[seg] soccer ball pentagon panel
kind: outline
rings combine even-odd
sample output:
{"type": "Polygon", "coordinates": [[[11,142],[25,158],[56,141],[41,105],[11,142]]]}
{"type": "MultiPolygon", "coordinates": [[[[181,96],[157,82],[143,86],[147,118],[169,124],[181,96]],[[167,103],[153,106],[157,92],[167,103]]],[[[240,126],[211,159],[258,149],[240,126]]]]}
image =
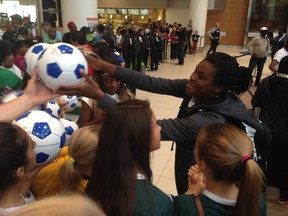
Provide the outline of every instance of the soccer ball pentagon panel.
{"type": "Polygon", "coordinates": [[[55,116],[58,118],[61,118],[59,117],[63,115],[60,114],[63,114],[61,109],[57,102],[53,101],[47,101],[46,108],[46,112],[55,116]]]}
{"type": "Polygon", "coordinates": [[[28,49],[25,55],[25,60],[26,72],[31,76],[32,76],[34,68],[36,67],[37,62],[39,55],[51,44],[43,43],[37,43],[28,49]]]}
{"type": "Polygon", "coordinates": [[[49,89],[58,89],[60,85],[72,85],[82,83],[86,80],[80,73],[81,68],[86,74],[88,70],[87,62],[84,56],[80,50],[72,45],[65,43],[56,43],[51,45],[41,53],[38,59],[37,64],[37,68],[41,79],[49,89]]]}
{"type": "Polygon", "coordinates": [[[37,145],[35,149],[36,153],[36,164],[39,165],[45,164],[51,161],[56,158],[65,144],[66,136],[64,127],[60,120],[54,116],[44,111],[40,111],[36,111],[28,112],[16,119],[15,124],[19,126],[26,131],[31,138],[37,145]]]}
{"type": "Polygon", "coordinates": [[[59,120],[61,121],[64,126],[66,134],[66,141],[65,145],[68,145],[69,144],[69,140],[73,133],[78,129],[78,125],[72,120],[65,118],[60,118],[59,120]]]}

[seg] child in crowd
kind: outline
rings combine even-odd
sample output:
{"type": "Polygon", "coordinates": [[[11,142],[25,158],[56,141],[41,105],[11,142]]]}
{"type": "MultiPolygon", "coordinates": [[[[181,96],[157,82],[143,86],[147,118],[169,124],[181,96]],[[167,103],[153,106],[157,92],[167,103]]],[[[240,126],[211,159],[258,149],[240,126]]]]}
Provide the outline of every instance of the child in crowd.
{"type": "Polygon", "coordinates": [[[192,50],[192,54],[195,55],[197,49],[198,41],[200,36],[198,35],[198,31],[195,31],[193,35],[192,36],[193,47],[192,50]]]}
{"type": "Polygon", "coordinates": [[[107,112],[99,135],[99,142],[96,152],[93,170],[85,191],[88,196],[101,205],[105,213],[109,216],[116,215],[121,216],[144,215],[142,216],[155,215],[161,215],[163,216],[174,215],[172,199],[151,183],[152,173],[149,161],[151,152],[160,148],[160,134],[161,128],[156,122],[156,118],[147,101],[135,100],[128,100],[123,102],[118,103],[107,112]]]}
{"type": "Polygon", "coordinates": [[[36,167],[36,159],[35,150],[36,144],[23,129],[16,125],[8,123],[0,122],[0,168],[1,172],[0,185],[0,215],[3,216],[9,215],[13,212],[24,207],[24,206],[28,204],[28,200],[26,196],[29,192],[29,190],[32,179],[39,170],[40,167],[36,167]]]}
{"type": "Polygon", "coordinates": [[[264,186],[264,175],[256,162],[252,159],[253,155],[253,145],[250,138],[240,129],[230,124],[214,123],[202,129],[198,135],[194,149],[194,153],[197,165],[192,166],[189,170],[189,188],[185,195],[179,195],[175,200],[175,215],[180,216],[193,215],[198,216],[202,210],[206,216],[211,215],[231,215],[235,216],[252,215],[258,215],[263,216],[267,214],[265,199],[261,192],[264,186]]]}
{"type": "Polygon", "coordinates": [[[14,90],[15,90],[19,89],[22,85],[22,77],[21,70],[15,65],[14,64],[14,57],[13,53],[14,51],[12,45],[12,44],[7,41],[0,40],[0,98],[3,97],[14,90]]]}
{"type": "Polygon", "coordinates": [[[25,40],[15,41],[14,43],[16,51],[16,56],[14,58],[14,64],[21,70],[22,74],[23,77],[26,71],[25,59],[25,55],[28,49],[32,46],[33,42],[32,40],[27,39],[25,40]]]}
{"type": "Polygon", "coordinates": [[[36,197],[43,197],[55,195],[61,192],[77,192],[82,194],[85,188],[91,172],[94,161],[95,153],[98,143],[98,139],[99,127],[95,126],[90,126],[88,127],[84,127],[79,129],[73,133],[70,139],[67,147],[64,147],[59,156],[51,163],[42,168],[34,179],[32,183],[32,191],[36,197]]]}

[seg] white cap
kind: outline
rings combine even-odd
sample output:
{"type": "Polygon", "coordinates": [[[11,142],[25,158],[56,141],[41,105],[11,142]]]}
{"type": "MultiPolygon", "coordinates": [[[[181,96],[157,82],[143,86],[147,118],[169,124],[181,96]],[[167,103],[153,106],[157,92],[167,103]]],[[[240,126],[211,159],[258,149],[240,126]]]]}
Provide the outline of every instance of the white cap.
{"type": "Polygon", "coordinates": [[[267,31],[269,29],[267,27],[263,27],[259,30],[262,31],[267,31]]]}

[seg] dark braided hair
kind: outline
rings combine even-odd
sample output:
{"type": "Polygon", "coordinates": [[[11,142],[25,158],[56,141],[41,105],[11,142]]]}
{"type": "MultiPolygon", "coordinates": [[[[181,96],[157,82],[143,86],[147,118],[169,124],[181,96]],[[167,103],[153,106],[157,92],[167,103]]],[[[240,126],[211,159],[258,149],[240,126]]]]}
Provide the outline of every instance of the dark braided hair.
{"type": "Polygon", "coordinates": [[[251,84],[252,78],[252,74],[250,70],[248,68],[244,67],[239,67],[239,65],[235,58],[225,53],[220,52],[216,52],[211,54],[210,54],[204,59],[208,62],[215,67],[217,71],[215,75],[214,83],[223,87],[225,91],[228,91],[237,94],[237,95],[247,91],[251,84]]]}

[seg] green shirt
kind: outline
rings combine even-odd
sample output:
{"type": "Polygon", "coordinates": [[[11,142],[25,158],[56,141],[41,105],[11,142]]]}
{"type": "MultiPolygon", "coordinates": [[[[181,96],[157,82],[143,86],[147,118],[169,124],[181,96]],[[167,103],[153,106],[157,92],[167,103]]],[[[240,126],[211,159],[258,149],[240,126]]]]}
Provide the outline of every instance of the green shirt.
{"type": "MultiPolygon", "coordinates": [[[[200,198],[203,210],[204,210],[205,216],[227,216],[232,214],[234,207],[235,204],[233,205],[226,203],[226,204],[214,201],[213,199],[209,198],[209,196],[202,194],[200,194],[200,198]]],[[[184,194],[176,197],[174,201],[175,207],[175,215],[180,216],[197,216],[199,215],[196,203],[195,202],[195,196],[193,195],[188,195],[184,194]]],[[[259,199],[260,216],[263,216],[267,214],[266,203],[264,198],[262,194],[259,199]]],[[[211,195],[213,193],[207,192],[211,195]]]]}
{"type": "Polygon", "coordinates": [[[139,180],[138,178],[137,183],[137,189],[135,207],[133,215],[136,216],[173,216],[174,214],[174,207],[171,198],[166,194],[149,182],[150,181],[144,180],[139,180]]]}
{"type": "Polygon", "coordinates": [[[19,88],[22,84],[22,79],[21,79],[14,73],[10,70],[8,69],[0,68],[0,96],[4,96],[10,92],[14,90],[20,89],[19,88]]]}

